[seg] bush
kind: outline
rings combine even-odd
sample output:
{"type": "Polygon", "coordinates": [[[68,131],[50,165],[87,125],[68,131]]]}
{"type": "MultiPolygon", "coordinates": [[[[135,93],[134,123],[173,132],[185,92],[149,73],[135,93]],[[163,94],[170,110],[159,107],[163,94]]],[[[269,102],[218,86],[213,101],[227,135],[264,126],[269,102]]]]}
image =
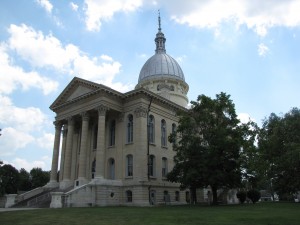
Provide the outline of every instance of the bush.
{"type": "Polygon", "coordinates": [[[251,189],[253,190],[249,190],[247,193],[247,197],[253,202],[253,204],[255,203],[260,199],[261,195],[259,191],[257,190],[251,189]]]}
{"type": "Polygon", "coordinates": [[[247,193],[244,191],[238,191],[236,195],[242,205],[245,201],[247,196],[247,193]]]}

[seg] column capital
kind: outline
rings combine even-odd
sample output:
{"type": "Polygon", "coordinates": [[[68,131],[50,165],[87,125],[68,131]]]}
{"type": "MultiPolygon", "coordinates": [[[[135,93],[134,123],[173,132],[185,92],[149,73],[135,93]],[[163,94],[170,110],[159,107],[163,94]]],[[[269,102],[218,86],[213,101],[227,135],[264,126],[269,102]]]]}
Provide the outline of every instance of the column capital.
{"type": "Polygon", "coordinates": [[[147,109],[145,107],[141,106],[138,107],[134,110],[136,111],[134,111],[137,118],[142,117],[146,118],[147,114],[147,109]]]}
{"type": "Polygon", "coordinates": [[[74,117],[71,116],[71,117],[66,118],[66,119],[68,123],[68,125],[69,125],[73,126],[75,122],[74,117]]]}
{"type": "Polygon", "coordinates": [[[84,121],[88,121],[90,116],[89,117],[89,113],[86,111],[79,114],[82,116],[82,120],[84,121]]]}
{"type": "Polygon", "coordinates": [[[118,116],[118,120],[116,121],[120,122],[123,122],[124,120],[125,113],[121,112],[123,113],[119,113],[118,116]]]}
{"type": "Polygon", "coordinates": [[[61,130],[61,129],[63,125],[64,124],[60,121],[57,121],[57,120],[52,123],[55,125],[55,129],[57,129],[61,130]]]}
{"type": "Polygon", "coordinates": [[[97,106],[96,109],[98,111],[98,115],[101,116],[105,116],[107,110],[108,112],[109,108],[101,104],[102,105],[97,106]]]}

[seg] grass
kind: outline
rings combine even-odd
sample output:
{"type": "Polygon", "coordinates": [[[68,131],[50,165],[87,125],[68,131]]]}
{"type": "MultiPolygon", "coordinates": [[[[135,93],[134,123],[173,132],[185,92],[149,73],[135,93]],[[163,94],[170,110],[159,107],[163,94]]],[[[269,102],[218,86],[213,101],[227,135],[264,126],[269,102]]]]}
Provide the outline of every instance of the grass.
{"type": "Polygon", "coordinates": [[[172,225],[178,224],[191,225],[197,224],[206,225],[300,225],[300,204],[294,203],[259,203],[257,204],[218,206],[214,207],[206,206],[179,206],[145,207],[103,207],[81,208],[47,209],[43,209],[24,211],[20,211],[4,212],[0,213],[0,225],[7,225],[66,225],[141,225],[172,225]]]}

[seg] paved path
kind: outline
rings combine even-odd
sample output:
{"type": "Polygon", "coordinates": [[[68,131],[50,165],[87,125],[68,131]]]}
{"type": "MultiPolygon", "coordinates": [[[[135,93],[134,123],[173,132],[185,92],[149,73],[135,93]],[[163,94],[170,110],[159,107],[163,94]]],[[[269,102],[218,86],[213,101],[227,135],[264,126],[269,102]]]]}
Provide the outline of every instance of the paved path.
{"type": "Polygon", "coordinates": [[[32,210],[41,209],[39,208],[0,208],[0,213],[3,212],[13,211],[28,210],[32,210]]]}

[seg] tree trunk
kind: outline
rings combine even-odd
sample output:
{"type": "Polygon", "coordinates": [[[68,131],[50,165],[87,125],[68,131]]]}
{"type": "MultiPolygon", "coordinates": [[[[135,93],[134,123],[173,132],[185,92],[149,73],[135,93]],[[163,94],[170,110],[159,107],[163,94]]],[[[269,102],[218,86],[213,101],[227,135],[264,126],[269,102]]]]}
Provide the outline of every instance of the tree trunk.
{"type": "Polygon", "coordinates": [[[212,191],[213,199],[212,205],[218,205],[218,201],[217,188],[216,187],[212,187],[212,191]]]}

